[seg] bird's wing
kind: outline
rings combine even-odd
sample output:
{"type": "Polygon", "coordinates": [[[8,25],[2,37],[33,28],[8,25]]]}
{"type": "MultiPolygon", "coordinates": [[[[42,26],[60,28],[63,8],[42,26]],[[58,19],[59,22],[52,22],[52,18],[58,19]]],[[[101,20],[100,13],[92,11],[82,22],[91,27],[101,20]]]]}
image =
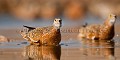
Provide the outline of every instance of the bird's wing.
{"type": "Polygon", "coordinates": [[[36,42],[40,40],[41,40],[42,36],[47,33],[49,33],[49,32],[52,28],[52,26],[47,27],[37,28],[35,29],[30,31],[29,33],[29,37],[31,41],[36,42]]]}
{"type": "Polygon", "coordinates": [[[53,28],[53,26],[47,26],[49,27],[45,27],[41,28],[43,29],[43,34],[49,33],[53,28]]]}
{"type": "Polygon", "coordinates": [[[99,37],[100,27],[102,25],[96,24],[92,24],[94,25],[90,25],[86,27],[87,31],[86,33],[88,33],[88,35],[91,35],[96,37],[97,39],[99,37]]]}

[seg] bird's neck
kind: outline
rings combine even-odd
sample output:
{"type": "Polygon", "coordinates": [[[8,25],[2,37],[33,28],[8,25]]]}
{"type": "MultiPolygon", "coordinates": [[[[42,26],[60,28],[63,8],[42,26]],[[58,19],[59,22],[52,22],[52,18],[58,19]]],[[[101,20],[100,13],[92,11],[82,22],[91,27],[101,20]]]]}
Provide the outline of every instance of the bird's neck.
{"type": "Polygon", "coordinates": [[[109,25],[105,25],[106,30],[107,29],[112,30],[114,29],[114,25],[110,26],[109,25]]]}
{"type": "Polygon", "coordinates": [[[58,30],[60,29],[60,27],[54,26],[55,29],[58,30]]]}
{"type": "Polygon", "coordinates": [[[104,28],[108,30],[106,31],[113,32],[114,32],[114,24],[111,24],[109,19],[107,19],[104,23],[104,28]]]}
{"type": "Polygon", "coordinates": [[[54,32],[54,34],[60,33],[60,28],[59,28],[55,26],[53,26],[52,32],[54,32]]]}
{"type": "Polygon", "coordinates": [[[53,26],[56,30],[60,30],[60,26],[58,25],[53,24],[53,26]]]}
{"type": "Polygon", "coordinates": [[[104,23],[105,26],[113,27],[114,26],[115,22],[111,23],[110,19],[107,19],[104,23]]]}

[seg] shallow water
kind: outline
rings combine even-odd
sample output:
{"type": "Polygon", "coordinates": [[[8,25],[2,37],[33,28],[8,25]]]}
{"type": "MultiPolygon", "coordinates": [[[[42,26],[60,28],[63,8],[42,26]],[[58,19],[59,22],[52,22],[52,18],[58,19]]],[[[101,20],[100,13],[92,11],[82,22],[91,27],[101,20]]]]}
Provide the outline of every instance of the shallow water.
{"type": "Polygon", "coordinates": [[[119,46],[115,43],[115,40],[98,40],[100,41],[96,40],[85,40],[81,39],[83,40],[74,40],[62,41],[60,44],[60,46],[41,46],[29,45],[29,42],[25,41],[19,41],[11,42],[1,43],[0,46],[0,60],[18,60],[16,59],[22,60],[26,59],[31,60],[31,59],[36,60],[60,60],[58,59],[63,60],[82,60],[80,59],[85,60],[111,60],[109,59],[116,60],[114,59],[119,60],[120,58],[120,54],[119,50],[120,50],[119,46]]]}
{"type": "MultiPolygon", "coordinates": [[[[78,32],[77,34],[76,32],[70,33],[63,33],[62,31],[62,40],[60,44],[60,46],[38,46],[30,45],[28,44],[30,43],[23,39],[22,38],[18,32],[22,27],[22,25],[35,26],[46,26],[51,25],[52,21],[46,22],[48,21],[42,21],[30,22],[26,22],[16,21],[16,19],[12,17],[9,17],[5,18],[5,16],[1,16],[0,19],[0,34],[1,34],[9,38],[10,38],[10,42],[0,42],[0,60],[120,60],[120,51],[119,53],[120,47],[120,31],[118,26],[120,26],[119,23],[120,22],[117,22],[115,27],[116,31],[116,36],[115,34],[114,40],[103,40],[97,41],[99,40],[93,40],[77,39],[78,32]],[[46,23],[48,24],[45,24],[46,23]]],[[[102,20],[94,20],[98,18],[89,17],[85,19],[85,20],[77,22],[70,21],[64,20],[63,22],[63,26],[65,27],[71,25],[74,27],[75,26],[81,24],[81,25],[85,23],[86,21],[90,23],[102,23],[102,20]]]]}

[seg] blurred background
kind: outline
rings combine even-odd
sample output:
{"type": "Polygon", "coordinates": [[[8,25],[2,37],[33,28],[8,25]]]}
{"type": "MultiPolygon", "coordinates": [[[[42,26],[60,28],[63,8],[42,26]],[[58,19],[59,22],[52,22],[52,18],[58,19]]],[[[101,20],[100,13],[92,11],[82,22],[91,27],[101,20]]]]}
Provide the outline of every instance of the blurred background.
{"type": "MultiPolygon", "coordinates": [[[[16,33],[16,29],[20,30],[21,29],[23,28],[23,25],[31,26],[32,27],[39,27],[48,26],[52,25],[54,18],[62,18],[63,22],[62,25],[63,27],[61,28],[69,27],[74,29],[75,28],[79,28],[79,27],[87,22],[89,24],[96,24],[100,23],[101,24],[106,19],[108,15],[112,13],[113,14],[117,15],[118,17],[117,21],[116,26],[119,26],[120,7],[120,0],[0,0],[0,34],[11,38],[11,36],[13,36],[15,38],[18,34],[18,33],[14,35],[12,34],[16,33]],[[13,35],[9,35],[10,34],[11,34],[13,35]]],[[[119,31],[119,28],[116,28],[117,31],[119,31]]]]}
{"type": "Polygon", "coordinates": [[[43,19],[51,20],[52,18],[59,17],[64,17],[68,19],[69,20],[79,20],[83,18],[88,14],[97,16],[103,18],[107,16],[108,14],[113,13],[117,15],[120,15],[120,0],[90,0],[92,1],[86,0],[0,0],[0,14],[9,14],[11,16],[15,16],[13,17],[19,18],[23,20],[28,20],[43,19]]]}

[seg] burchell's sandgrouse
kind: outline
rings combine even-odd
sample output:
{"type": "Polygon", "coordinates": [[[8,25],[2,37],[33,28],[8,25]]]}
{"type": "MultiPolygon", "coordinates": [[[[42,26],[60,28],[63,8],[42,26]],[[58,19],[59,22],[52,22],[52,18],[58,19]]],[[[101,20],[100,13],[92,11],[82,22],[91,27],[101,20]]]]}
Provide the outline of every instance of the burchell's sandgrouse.
{"type": "Polygon", "coordinates": [[[44,27],[40,28],[39,27],[37,28],[25,26],[24,27],[28,28],[26,31],[24,30],[21,31],[21,34],[23,38],[31,42],[32,43],[46,44],[49,45],[58,45],[60,43],[61,39],[60,27],[62,26],[62,20],[59,18],[55,18],[53,25],[53,26],[44,27]]]}
{"type": "Polygon", "coordinates": [[[116,16],[114,14],[110,14],[107,19],[107,21],[106,19],[104,23],[100,25],[101,24],[95,24],[89,25],[85,27],[83,27],[79,29],[79,33],[78,37],[81,38],[94,39],[95,40],[96,39],[101,40],[105,40],[112,39],[113,38],[115,33],[114,30],[114,25],[116,20],[116,16]]]}

